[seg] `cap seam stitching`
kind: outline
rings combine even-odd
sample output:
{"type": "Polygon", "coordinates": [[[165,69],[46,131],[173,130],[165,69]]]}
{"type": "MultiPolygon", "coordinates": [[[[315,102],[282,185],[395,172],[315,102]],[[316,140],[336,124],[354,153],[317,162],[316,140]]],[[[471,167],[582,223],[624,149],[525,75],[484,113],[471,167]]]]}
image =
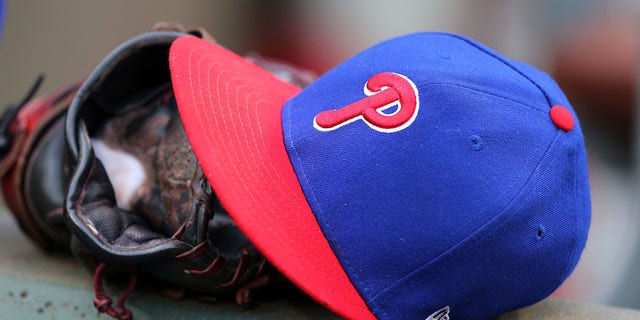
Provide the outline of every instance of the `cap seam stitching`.
{"type": "MultiPolygon", "coordinates": [[[[574,179],[573,191],[575,201],[574,203],[578,204],[578,176],[575,174],[574,179]]],[[[574,233],[571,238],[572,252],[578,251],[578,239],[574,233]]],[[[573,228],[576,229],[578,228],[578,222],[577,205],[573,213],[573,228]]],[[[573,162],[574,172],[576,172],[575,168],[579,167],[578,158],[578,152],[573,151],[573,162]]],[[[565,278],[569,276],[572,270],[571,264],[566,264],[564,272],[564,276],[565,278]]]]}
{"type": "Polygon", "coordinates": [[[459,35],[454,34],[444,33],[446,34],[464,41],[481,51],[501,62],[517,73],[521,75],[537,88],[543,95],[550,108],[553,104],[550,98],[544,89],[540,85],[527,75],[508,61],[485,49],[480,46],[476,43],[470,40],[459,35]]]}
{"type": "Polygon", "coordinates": [[[533,106],[511,98],[491,92],[486,91],[475,88],[468,86],[459,84],[444,82],[440,82],[438,83],[431,83],[428,85],[446,85],[458,87],[477,92],[492,96],[513,102],[517,104],[530,109],[542,115],[547,115],[548,113],[533,106]]]}

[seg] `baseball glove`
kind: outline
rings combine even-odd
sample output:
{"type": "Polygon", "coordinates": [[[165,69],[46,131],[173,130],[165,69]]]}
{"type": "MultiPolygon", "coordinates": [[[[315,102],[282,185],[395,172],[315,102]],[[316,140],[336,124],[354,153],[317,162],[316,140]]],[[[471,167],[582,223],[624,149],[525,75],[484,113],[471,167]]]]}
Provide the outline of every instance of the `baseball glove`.
{"type": "MultiPolygon", "coordinates": [[[[60,98],[60,110],[51,106],[36,119],[49,129],[31,133],[35,142],[21,143],[20,151],[29,161],[15,161],[35,164],[12,169],[18,174],[4,174],[3,187],[6,196],[19,194],[20,205],[11,207],[26,232],[44,248],[55,245],[69,246],[76,257],[95,271],[94,283],[96,296],[93,303],[98,310],[118,319],[131,319],[131,312],[124,306],[124,301],[135,285],[138,270],[150,277],[183,289],[219,296],[235,295],[235,300],[241,304],[249,302],[252,290],[281,277],[240,231],[222,207],[202,171],[192,151],[181,121],[172,91],[168,62],[169,48],[174,39],[185,34],[181,25],[162,23],[154,27],[154,32],[145,33],[124,43],[107,56],[79,87],[75,85],[64,98],[74,96],[72,103],[60,98]],[[39,189],[56,191],[49,206],[29,207],[34,203],[40,203],[41,195],[24,186],[37,184],[35,167],[46,164],[58,184],[54,189],[41,184],[39,189]],[[115,305],[103,290],[101,278],[106,269],[116,274],[131,273],[129,286],[115,305]],[[66,229],[46,220],[54,214],[63,214],[66,229]],[[54,151],[67,149],[66,155],[54,151]],[[56,232],[50,232],[53,225],[56,232]]],[[[288,81],[302,87],[313,81],[314,75],[283,63],[252,55],[248,59],[288,81]]],[[[214,41],[206,31],[199,29],[190,34],[214,41]]],[[[13,125],[9,125],[11,136],[17,136],[13,125]]],[[[17,118],[8,113],[5,118],[17,118]]],[[[13,159],[17,156],[4,156],[13,159]]]]}
{"type": "Polygon", "coordinates": [[[14,215],[24,233],[41,248],[47,251],[68,247],[70,236],[65,224],[62,206],[66,190],[65,183],[68,179],[70,169],[66,160],[60,151],[64,149],[64,137],[63,133],[64,117],[72,98],[79,87],[78,83],[43,97],[32,99],[44,78],[40,76],[31,89],[21,102],[8,106],[0,121],[0,178],[4,198],[9,208],[14,215]]]}

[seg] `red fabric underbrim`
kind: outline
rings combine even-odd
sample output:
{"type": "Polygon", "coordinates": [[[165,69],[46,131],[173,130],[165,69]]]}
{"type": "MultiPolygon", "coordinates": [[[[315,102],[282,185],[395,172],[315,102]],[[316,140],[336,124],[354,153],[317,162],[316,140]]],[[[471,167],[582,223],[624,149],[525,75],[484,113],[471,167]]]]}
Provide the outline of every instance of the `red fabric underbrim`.
{"type": "Polygon", "coordinates": [[[371,319],[375,318],[349,280],[320,229],[303,193],[284,146],[281,113],[285,101],[299,92],[299,88],[282,81],[241,57],[219,46],[191,36],[179,37],[172,45],[170,52],[170,66],[175,96],[186,131],[199,163],[220,200],[239,227],[258,248],[282,273],[319,302],[341,315],[353,319],[371,319]]]}

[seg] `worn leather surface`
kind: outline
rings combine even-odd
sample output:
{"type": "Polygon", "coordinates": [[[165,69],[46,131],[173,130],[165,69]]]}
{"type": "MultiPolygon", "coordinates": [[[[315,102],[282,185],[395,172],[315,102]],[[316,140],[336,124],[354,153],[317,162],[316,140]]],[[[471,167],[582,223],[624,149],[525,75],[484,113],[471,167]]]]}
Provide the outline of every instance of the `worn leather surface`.
{"type": "MultiPolygon", "coordinates": [[[[134,265],[149,274],[182,288],[213,293],[236,292],[238,301],[244,300],[248,293],[245,289],[268,283],[276,274],[264,258],[238,229],[221,206],[198,164],[189,144],[172,95],[167,57],[170,45],[174,39],[185,34],[177,31],[155,31],[138,36],[121,45],[102,61],[80,88],[69,109],[65,125],[65,137],[71,161],[75,164],[65,201],[67,223],[74,237],[74,253],[86,261],[105,261],[113,264],[134,265]],[[146,179],[126,207],[117,205],[116,193],[102,159],[96,156],[93,142],[98,140],[113,149],[117,149],[135,157],[142,166],[146,179]]],[[[255,56],[253,62],[264,65],[301,86],[311,81],[309,75],[289,66],[255,56]]]]}

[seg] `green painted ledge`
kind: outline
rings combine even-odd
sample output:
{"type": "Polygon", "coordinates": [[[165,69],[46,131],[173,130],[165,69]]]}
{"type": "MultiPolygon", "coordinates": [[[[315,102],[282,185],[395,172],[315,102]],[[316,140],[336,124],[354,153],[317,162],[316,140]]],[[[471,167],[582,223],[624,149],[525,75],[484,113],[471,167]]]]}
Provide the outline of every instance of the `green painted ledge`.
{"type": "MultiPolygon", "coordinates": [[[[10,276],[0,276],[0,319],[112,319],[96,311],[92,304],[93,292],[88,288],[80,288],[51,283],[47,283],[10,276]]],[[[208,319],[234,320],[245,319],[331,319],[336,317],[316,306],[310,307],[304,303],[296,306],[282,300],[260,304],[249,310],[245,310],[235,305],[228,303],[208,303],[196,301],[191,299],[173,300],[142,290],[132,295],[127,301],[127,305],[132,311],[136,320],[157,319],[187,319],[191,320],[208,319]]]]}

